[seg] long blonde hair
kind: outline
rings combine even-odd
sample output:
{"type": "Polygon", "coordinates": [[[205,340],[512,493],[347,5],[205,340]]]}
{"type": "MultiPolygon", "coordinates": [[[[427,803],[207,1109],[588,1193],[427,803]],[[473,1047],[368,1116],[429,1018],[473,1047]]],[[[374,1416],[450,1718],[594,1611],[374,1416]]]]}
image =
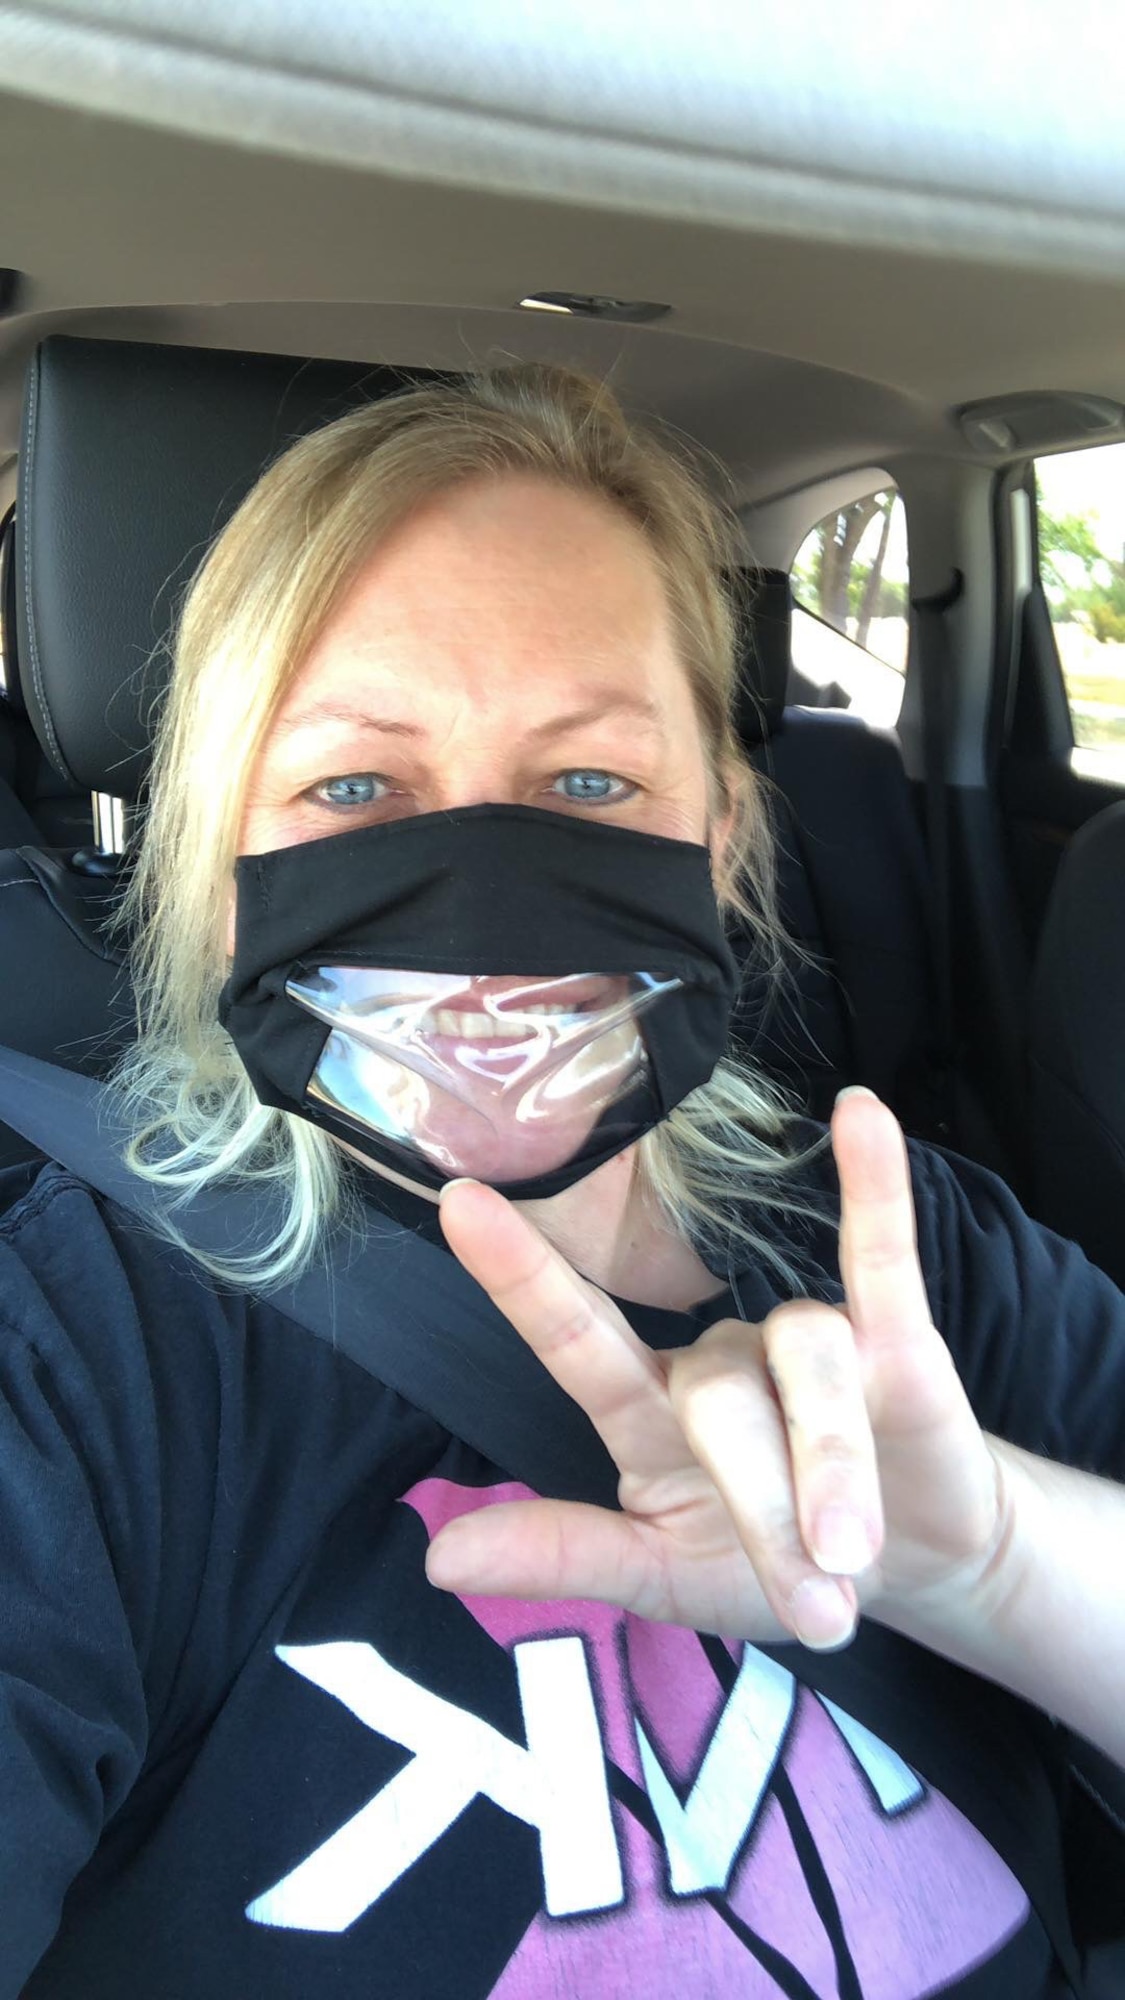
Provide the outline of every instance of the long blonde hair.
{"type": "MultiPolygon", "coordinates": [[[[118,1076],[135,1122],[131,1164],[172,1196],[167,1227],[173,1233],[176,1200],[231,1175],[274,1184],[282,1217],[274,1240],[250,1256],[211,1265],[226,1280],[263,1288],[298,1275],[345,1209],[347,1180],[338,1147],[307,1120],[260,1105],[216,1011],[225,971],[228,903],[247,776],[281,700],[342,595],[373,548],[426,499],[470,478],[528,471],[613,502],[641,527],[664,586],[715,783],[733,812],[733,830],[715,887],[721,903],[750,928],[760,972],[777,974],[783,945],[775,907],[771,838],[764,792],[742,755],[732,723],[737,671],[734,613],[724,579],[733,565],[731,531],[699,475],[668,442],[628,421],[607,386],[570,370],[522,365],[480,374],[457,385],[421,385],[363,407],[299,441],[272,465],[234,515],[200,568],[183,607],[170,690],[155,748],[151,806],[122,920],[132,934],[139,1035],[118,1076]]],[[[689,1236],[732,1232],[784,1267],[785,1260],[754,1223],[754,1214],[790,1206],[791,1114],[780,1092],[744,1063],[724,1058],[710,1079],[639,1143],[641,1186],[674,1228],[689,1236]]]]}

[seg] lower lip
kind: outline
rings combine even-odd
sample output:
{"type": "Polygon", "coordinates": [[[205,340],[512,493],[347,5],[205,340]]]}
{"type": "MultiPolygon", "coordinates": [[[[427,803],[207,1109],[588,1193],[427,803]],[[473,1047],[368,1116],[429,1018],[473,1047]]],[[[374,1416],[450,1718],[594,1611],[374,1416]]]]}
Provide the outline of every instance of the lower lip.
{"type": "Polygon", "coordinates": [[[506,1037],[474,1038],[427,1033],[414,1044],[449,1081],[459,1074],[464,1080],[475,1074],[481,1084],[504,1083],[527,1075],[546,1051],[543,1043],[525,1035],[517,1039],[506,1037]]]}

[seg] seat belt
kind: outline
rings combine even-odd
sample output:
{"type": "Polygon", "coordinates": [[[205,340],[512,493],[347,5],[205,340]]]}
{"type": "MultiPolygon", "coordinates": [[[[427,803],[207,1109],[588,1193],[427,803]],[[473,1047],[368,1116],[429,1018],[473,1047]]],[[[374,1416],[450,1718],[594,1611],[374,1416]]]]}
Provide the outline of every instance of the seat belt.
{"type": "MultiPolygon", "coordinates": [[[[256,1293],[271,1307],[348,1357],[504,1472],[547,1498],[580,1500],[616,1507],[617,1469],[585,1413],[569,1398],[454,1256],[389,1218],[380,1217],[361,1235],[336,1235],[317,1264],[294,1280],[256,1293]]],[[[180,1205],[133,1172],[123,1158],[130,1131],[110,1086],[0,1045],[0,1117],[51,1159],[151,1226],[165,1212],[190,1252],[228,1256],[269,1240],[276,1211],[272,1198],[238,1186],[203,1193],[180,1205]]]]}

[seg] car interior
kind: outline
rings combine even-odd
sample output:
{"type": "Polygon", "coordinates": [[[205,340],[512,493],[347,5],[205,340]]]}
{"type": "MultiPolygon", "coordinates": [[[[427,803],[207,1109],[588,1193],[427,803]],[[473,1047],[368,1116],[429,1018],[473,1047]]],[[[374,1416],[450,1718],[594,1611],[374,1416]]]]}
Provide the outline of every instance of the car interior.
{"type": "MultiPolygon", "coordinates": [[[[444,41],[375,25],[312,56],[313,9],[294,8],[284,61],[252,8],[246,43],[209,13],[106,5],[95,22],[12,41],[0,106],[3,229],[0,233],[0,1043],[102,1076],[134,1030],[121,942],[108,926],[143,820],[147,761],[179,602],[202,553],[264,467],[298,434],[405,381],[518,359],[561,360],[607,378],[630,412],[668,428],[736,513],[742,542],[740,734],[768,788],[778,840],[781,915],[795,947],[780,990],[765,981],[748,938],[736,1031],[741,1048],[819,1119],[844,1083],[869,1084],[915,1133],[1000,1171],[1033,1215],[1075,1240],[1125,1287],[1125,638],[1090,609],[1125,573],[1125,175],[1110,187],[1112,78],[1091,83],[1084,131],[1066,130],[1048,159],[1032,142],[1051,78],[1044,54],[986,159],[967,142],[983,128],[967,85],[921,91],[916,64],[857,83],[844,58],[816,125],[794,61],[768,29],[731,138],[721,50],[689,49],[656,8],[647,74],[624,107],[590,98],[592,67],[544,32],[532,81],[497,56],[483,8],[473,29],[441,8],[444,41]],[[1094,554],[1058,554],[1059,507],[1044,498],[1055,460],[1090,471],[1105,530],[1094,554]],[[692,89],[664,101],[652,76],[679,48],[692,89]],[[1066,664],[1080,638],[1094,696],[1066,664]],[[833,604],[826,582],[835,559],[851,566],[833,604]],[[113,33],[118,66],[95,58],[113,33]]],[[[0,1131],[0,1163],[28,1157],[17,1134],[0,1131]]]]}

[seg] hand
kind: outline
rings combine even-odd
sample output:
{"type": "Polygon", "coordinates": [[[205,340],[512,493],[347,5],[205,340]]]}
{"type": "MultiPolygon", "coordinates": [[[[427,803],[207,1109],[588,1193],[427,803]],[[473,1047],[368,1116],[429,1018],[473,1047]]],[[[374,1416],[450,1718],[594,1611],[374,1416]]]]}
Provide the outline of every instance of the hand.
{"type": "Polygon", "coordinates": [[[621,1511],[532,1499],[482,1510],[447,1526],[431,1544],[427,1567],[432,1583],[463,1592],[536,1598],[592,1598],[614,1602],[645,1617],[755,1641],[797,1638],[816,1648],[847,1643],[861,1608],[890,1623],[957,1607],[985,1585],[1008,1537],[1004,1459],[978,1427],[946,1346],[932,1323],[917,1254],[908,1161],[897,1121],[869,1092],[844,1095],[833,1114],[832,1139],[841,1187],[840,1261],[846,1308],[799,1300],[776,1307],[760,1326],[725,1319],[686,1349],[654,1353],[638,1338],[606,1296],[579,1275],[499,1193],[472,1181],[454,1182],[442,1193],[442,1225],[450,1246],[563,1387],[587,1412],[619,1468],[621,1511]]]}

